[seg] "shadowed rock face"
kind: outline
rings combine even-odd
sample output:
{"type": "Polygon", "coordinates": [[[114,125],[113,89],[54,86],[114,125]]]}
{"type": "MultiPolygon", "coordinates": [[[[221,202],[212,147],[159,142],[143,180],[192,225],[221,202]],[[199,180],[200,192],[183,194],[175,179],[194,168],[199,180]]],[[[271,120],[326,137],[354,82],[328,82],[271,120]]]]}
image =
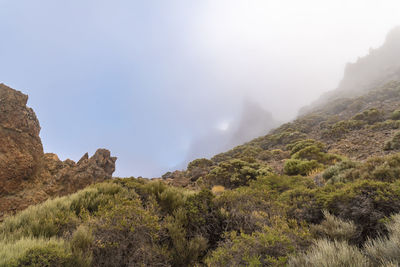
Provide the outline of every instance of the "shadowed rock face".
{"type": "Polygon", "coordinates": [[[100,182],[111,178],[115,168],[116,157],[111,157],[110,151],[100,148],[91,158],[87,153],[76,163],[69,159],[62,161],[54,154],[48,153],[44,155],[41,140],[39,136],[40,130],[39,122],[34,112],[31,108],[26,107],[28,96],[0,83],[0,221],[4,215],[24,209],[30,205],[39,203],[51,197],[64,195],[73,193],[95,182],[100,182]]]}

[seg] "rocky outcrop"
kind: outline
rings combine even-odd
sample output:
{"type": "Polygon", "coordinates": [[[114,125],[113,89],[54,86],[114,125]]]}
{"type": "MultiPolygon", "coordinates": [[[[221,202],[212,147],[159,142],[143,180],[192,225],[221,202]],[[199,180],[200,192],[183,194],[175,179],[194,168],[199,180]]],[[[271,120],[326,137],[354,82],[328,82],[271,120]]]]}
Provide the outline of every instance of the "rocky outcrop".
{"type": "Polygon", "coordinates": [[[115,170],[116,157],[111,157],[110,151],[103,149],[99,149],[90,159],[87,152],[77,163],[71,160],[67,160],[63,162],[60,161],[55,154],[47,154],[43,163],[48,167],[44,168],[44,169],[50,172],[53,178],[53,183],[64,185],[61,187],[49,188],[48,193],[54,195],[66,195],[75,192],[77,188],[82,188],[94,182],[100,182],[112,178],[112,174],[115,170]]]}
{"type": "Polygon", "coordinates": [[[110,179],[115,169],[116,158],[111,156],[110,151],[101,148],[91,157],[86,153],[77,163],[68,159],[64,161],[59,160],[58,155],[49,153],[44,154],[41,140],[39,136],[40,130],[39,122],[33,110],[27,107],[28,96],[0,83],[0,221],[5,214],[13,213],[34,204],[42,202],[51,197],[61,196],[75,192],[93,183],[110,179]]]}
{"type": "Polygon", "coordinates": [[[35,114],[32,109],[26,107],[28,97],[20,92],[12,89],[0,83],[0,196],[13,192],[18,189],[19,185],[22,181],[30,178],[37,168],[38,164],[43,155],[43,147],[39,136],[40,126],[35,114]]]}

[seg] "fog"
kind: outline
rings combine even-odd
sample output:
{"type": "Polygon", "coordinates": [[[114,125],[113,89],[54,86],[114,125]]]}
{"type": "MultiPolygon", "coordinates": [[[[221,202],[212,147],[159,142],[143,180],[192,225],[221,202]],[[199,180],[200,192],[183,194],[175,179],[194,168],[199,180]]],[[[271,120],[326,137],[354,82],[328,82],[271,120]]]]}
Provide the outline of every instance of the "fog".
{"type": "Polygon", "coordinates": [[[53,1],[49,0],[27,1],[0,0],[0,81],[31,96],[28,104],[36,111],[42,126],[41,135],[45,151],[57,153],[62,159],[70,158],[77,160],[86,152],[94,153],[97,147],[107,147],[118,157],[116,176],[157,176],[195,157],[209,156],[266,132],[278,122],[283,122],[295,118],[300,108],[312,102],[325,92],[337,87],[342,77],[346,63],[355,61],[383,43],[389,30],[400,23],[400,2],[392,0],[384,1],[373,0],[333,1],[206,0],[200,1],[175,0],[165,1],[123,1],[87,0],[53,1]],[[244,118],[256,118],[254,122],[244,118]]]}

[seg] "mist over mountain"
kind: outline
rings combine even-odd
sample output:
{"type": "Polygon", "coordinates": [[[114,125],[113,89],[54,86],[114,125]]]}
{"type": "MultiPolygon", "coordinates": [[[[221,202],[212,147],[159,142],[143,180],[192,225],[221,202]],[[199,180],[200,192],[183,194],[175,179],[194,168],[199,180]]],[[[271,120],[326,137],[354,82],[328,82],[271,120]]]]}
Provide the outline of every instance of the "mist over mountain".
{"type": "Polygon", "coordinates": [[[138,266],[161,267],[315,267],[389,267],[400,266],[400,25],[400,0],[301,0],[212,0],[190,1],[118,0],[114,1],[80,0],[57,1],[51,0],[0,0],[0,221],[0,267],[134,267],[138,266]]]}
{"type": "Polygon", "coordinates": [[[340,98],[353,97],[361,94],[367,91],[383,85],[389,81],[400,80],[400,26],[397,26],[390,31],[387,35],[384,44],[376,49],[370,48],[369,53],[365,56],[359,57],[357,61],[353,63],[347,63],[345,68],[343,77],[337,88],[324,94],[316,101],[300,110],[300,114],[304,114],[316,107],[322,106],[329,101],[340,98]]]}
{"type": "Polygon", "coordinates": [[[294,120],[278,126],[272,115],[258,103],[245,101],[238,116],[226,117],[210,132],[192,143],[193,158],[197,152],[202,157],[193,160],[183,169],[165,173],[162,177],[150,179],[112,177],[116,160],[107,149],[99,149],[91,158],[87,152],[77,163],[71,160],[60,161],[56,154],[44,153],[39,135],[41,128],[33,109],[26,107],[28,96],[0,83],[0,266],[74,266],[78,267],[143,266],[181,267],[192,266],[281,266],[298,267],[321,266],[400,266],[400,80],[398,64],[400,32],[396,29],[389,34],[385,45],[346,67],[345,75],[338,88],[294,120]],[[225,150],[208,159],[203,158],[204,153],[216,153],[225,150]]]}
{"type": "Polygon", "coordinates": [[[214,155],[230,149],[236,146],[249,141],[257,137],[265,135],[272,129],[278,126],[279,122],[275,120],[272,114],[268,111],[262,108],[262,106],[256,102],[246,99],[243,103],[241,113],[237,118],[221,122],[217,127],[205,135],[192,141],[185,160],[179,167],[186,167],[187,163],[196,158],[203,157],[210,157],[214,155]]]}

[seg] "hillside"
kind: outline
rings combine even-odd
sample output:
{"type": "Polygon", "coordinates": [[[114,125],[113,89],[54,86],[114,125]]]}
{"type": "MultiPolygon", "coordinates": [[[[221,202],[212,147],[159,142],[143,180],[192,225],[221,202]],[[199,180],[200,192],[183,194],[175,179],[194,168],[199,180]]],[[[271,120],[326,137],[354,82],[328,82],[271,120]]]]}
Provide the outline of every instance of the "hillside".
{"type": "MultiPolygon", "coordinates": [[[[120,178],[96,180],[97,172],[67,177],[57,187],[58,197],[28,208],[4,219],[0,226],[0,266],[313,266],[400,266],[400,82],[393,73],[386,52],[375,52],[363,59],[360,69],[374,69],[375,62],[382,62],[383,71],[371,78],[369,72],[347,71],[343,81],[335,93],[290,123],[285,124],[265,135],[208,159],[198,159],[190,162],[186,170],[167,173],[160,178],[152,180],[140,178],[120,178]],[[63,189],[63,185],[79,181],[85,177],[96,183],[74,193],[78,188],[63,189]],[[370,87],[359,88],[360,82],[352,82],[350,87],[343,86],[348,80],[361,81],[363,74],[370,87]],[[344,87],[351,91],[340,96],[344,87]]],[[[50,178],[40,172],[23,182],[35,181],[46,187],[50,178]]],[[[100,163],[96,155],[90,159],[86,156],[70,168],[79,168],[85,162],[100,163]]],[[[392,51],[393,57],[399,54],[399,46],[384,45],[381,51],[392,51]]],[[[400,39],[400,31],[396,30],[389,35],[387,43],[400,39]]],[[[104,169],[105,173],[112,173],[114,164],[104,169]]],[[[31,187],[31,193],[38,187],[31,187]]],[[[39,158],[47,157],[39,153],[39,158]]]]}
{"type": "Polygon", "coordinates": [[[304,114],[335,99],[339,99],[345,97],[354,97],[359,96],[370,90],[378,88],[384,85],[389,81],[398,81],[400,78],[400,53],[399,49],[400,45],[400,26],[397,26],[389,32],[383,45],[376,49],[370,48],[369,54],[363,57],[359,57],[357,61],[353,63],[348,63],[344,71],[344,77],[336,89],[324,94],[316,101],[310,105],[302,109],[299,113],[304,114]]]}

